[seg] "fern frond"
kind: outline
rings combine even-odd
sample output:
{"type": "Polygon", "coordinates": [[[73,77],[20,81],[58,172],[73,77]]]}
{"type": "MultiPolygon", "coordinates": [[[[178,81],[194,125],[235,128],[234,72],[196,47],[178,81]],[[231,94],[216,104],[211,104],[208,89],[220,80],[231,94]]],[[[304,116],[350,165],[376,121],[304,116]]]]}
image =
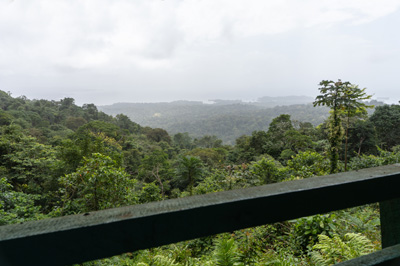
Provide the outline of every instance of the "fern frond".
{"type": "Polygon", "coordinates": [[[175,260],[162,255],[156,255],[154,258],[154,265],[157,266],[180,266],[180,264],[175,263],[175,260]]]}
{"type": "Polygon", "coordinates": [[[348,247],[349,247],[349,252],[348,256],[352,258],[353,258],[371,253],[373,250],[373,246],[370,240],[364,236],[360,234],[350,233],[346,233],[348,234],[345,234],[344,238],[348,247]]]}
{"type": "Polygon", "coordinates": [[[234,239],[232,238],[229,239],[225,238],[221,238],[216,241],[215,248],[213,255],[216,265],[221,266],[230,266],[239,265],[239,255],[237,246],[234,239]]]}
{"type": "Polygon", "coordinates": [[[314,262],[318,265],[329,265],[344,261],[355,258],[360,256],[365,255],[373,251],[373,246],[370,240],[364,236],[358,233],[346,233],[342,240],[339,235],[335,234],[331,238],[325,235],[319,235],[318,238],[319,240],[317,244],[313,246],[313,250],[315,250],[311,252],[311,257],[314,262]]]}

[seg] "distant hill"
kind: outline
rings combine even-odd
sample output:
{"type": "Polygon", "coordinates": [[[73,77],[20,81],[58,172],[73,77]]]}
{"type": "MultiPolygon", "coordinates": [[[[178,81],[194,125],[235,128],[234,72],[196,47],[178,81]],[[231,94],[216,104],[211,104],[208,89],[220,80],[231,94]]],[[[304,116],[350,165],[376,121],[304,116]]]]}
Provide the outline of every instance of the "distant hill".
{"type": "Polygon", "coordinates": [[[235,140],[242,135],[249,135],[256,130],[267,130],[272,119],[282,114],[290,114],[292,119],[304,122],[310,122],[315,125],[322,123],[328,116],[328,109],[323,107],[313,107],[311,103],[314,98],[301,96],[292,96],[290,97],[265,97],[261,98],[256,102],[243,102],[239,100],[211,100],[212,104],[195,101],[181,101],[157,103],[118,103],[111,105],[97,107],[103,112],[110,115],[116,115],[122,113],[126,115],[133,121],[143,126],[166,129],[172,135],[181,132],[187,132],[193,137],[200,137],[206,135],[214,135],[223,140],[225,144],[234,144],[235,140]]]}

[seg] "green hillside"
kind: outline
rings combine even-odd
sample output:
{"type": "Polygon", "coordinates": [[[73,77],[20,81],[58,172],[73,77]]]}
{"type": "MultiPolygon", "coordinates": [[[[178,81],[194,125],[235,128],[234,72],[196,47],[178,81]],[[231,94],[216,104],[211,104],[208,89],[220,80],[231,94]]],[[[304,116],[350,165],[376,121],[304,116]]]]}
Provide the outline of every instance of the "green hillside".
{"type": "Polygon", "coordinates": [[[328,116],[328,109],[323,107],[319,108],[313,108],[311,101],[307,104],[283,105],[295,102],[292,98],[273,98],[274,100],[261,102],[249,103],[238,101],[226,101],[218,100],[213,104],[206,104],[201,102],[181,101],[166,103],[119,103],[107,106],[100,106],[99,109],[108,114],[113,115],[121,113],[125,114],[133,121],[143,126],[157,127],[165,129],[171,134],[175,134],[179,132],[188,132],[191,137],[198,138],[205,135],[214,135],[223,140],[225,144],[234,144],[236,139],[243,135],[249,135],[256,130],[267,130],[269,125],[273,118],[283,114],[287,114],[291,115],[292,119],[301,122],[310,122],[315,126],[321,124],[328,116]],[[278,105],[278,101],[282,101],[282,105],[278,105]]]}

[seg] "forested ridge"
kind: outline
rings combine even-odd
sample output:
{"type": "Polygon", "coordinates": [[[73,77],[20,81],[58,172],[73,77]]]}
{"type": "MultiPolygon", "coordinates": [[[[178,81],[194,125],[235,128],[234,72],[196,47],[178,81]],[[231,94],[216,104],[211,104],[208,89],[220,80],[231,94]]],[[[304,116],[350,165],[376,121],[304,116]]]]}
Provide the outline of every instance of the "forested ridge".
{"type": "Polygon", "coordinates": [[[297,97],[265,97],[256,102],[228,101],[216,100],[211,104],[192,101],[178,101],[167,103],[121,103],[105,106],[100,106],[99,109],[108,114],[113,115],[121,113],[126,114],[131,120],[144,126],[159,127],[164,129],[171,134],[175,134],[181,132],[188,132],[191,137],[196,138],[206,135],[215,135],[226,144],[234,144],[236,139],[242,135],[249,135],[255,130],[267,130],[269,124],[273,118],[281,114],[290,114],[293,120],[310,122],[315,126],[321,124],[328,116],[328,108],[322,107],[314,108],[311,103],[313,98],[297,97]]]}
{"type": "MultiPolygon", "coordinates": [[[[205,130],[205,134],[193,137],[186,131],[173,133],[161,128],[153,128],[135,123],[125,114],[109,115],[101,111],[93,104],[76,105],[74,99],[68,97],[58,101],[28,99],[24,96],[15,98],[9,93],[0,90],[0,225],[4,225],[149,202],[299,179],[339,172],[396,163],[400,157],[400,105],[383,105],[372,107],[364,91],[348,83],[321,81],[320,96],[312,105],[288,108],[309,110],[315,120],[317,115],[310,110],[325,110],[320,122],[296,119],[294,113],[284,112],[286,107],[278,106],[279,112],[266,126],[262,120],[252,119],[250,124],[259,123],[260,129],[255,129],[234,139],[231,145],[225,145],[221,139],[205,130]],[[336,92],[344,93],[342,98],[332,99],[336,92]]],[[[379,210],[376,204],[318,215],[174,244],[148,250],[143,250],[93,262],[88,262],[83,265],[328,265],[365,254],[380,248],[379,210]]],[[[213,118],[203,123],[220,123],[221,119],[233,119],[239,128],[250,118],[235,102],[219,113],[222,118],[213,118]]],[[[254,106],[244,106],[255,114],[267,110],[254,106]]],[[[226,123],[224,131],[234,130],[231,123],[226,123]]],[[[208,128],[201,123],[193,126],[208,128]]]]}
{"type": "MultiPolygon", "coordinates": [[[[255,102],[245,102],[238,100],[233,101],[223,100],[213,100],[213,104],[209,104],[193,101],[178,101],[167,103],[118,103],[111,105],[103,106],[99,106],[99,110],[111,115],[116,115],[122,113],[126,115],[133,121],[143,126],[162,128],[171,134],[183,132],[188,132],[192,138],[198,138],[207,135],[214,135],[223,141],[224,144],[234,145],[236,139],[243,135],[250,135],[253,131],[260,130],[266,131],[273,118],[283,114],[289,114],[292,120],[303,122],[309,122],[316,126],[324,122],[329,117],[329,108],[323,107],[313,107],[312,102],[312,98],[297,96],[289,97],[263,97],[255,102]]],[[[370,103],[376,106],[384,104],[375,100],[370,103]]]]}

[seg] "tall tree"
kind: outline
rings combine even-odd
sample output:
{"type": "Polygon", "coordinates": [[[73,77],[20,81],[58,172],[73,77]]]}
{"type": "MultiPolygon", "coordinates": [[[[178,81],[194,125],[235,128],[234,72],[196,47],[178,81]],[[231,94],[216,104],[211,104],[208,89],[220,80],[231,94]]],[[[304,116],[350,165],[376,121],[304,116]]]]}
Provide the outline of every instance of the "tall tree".
{"type": "Polygon", "coordinates": [[[330,172],[332,173],[336,172],[338,167],[339,153],[339,146],[343,135],[341,121],[340,112],[343,105],[344,98],[346,87],[351,85],[350,82],[341,82],[341,79],[337,82],[325,80],[322,80],[319,85],[323,87],[319,88],[321,95],[318,95],[313,103],[314,107],[322,105],[327,106],[331,108],[331,114],[329,126],[329,139],[330,147],[329,151],[331,163],[330,172]]]}
{"type": "MultiPolygon", "coordinates": [[[[353,117],[369,106],[362,102],[362,100],[370,99],[371,95],[366,95],[365,89],[359,89],[358,86],[354,85],[347,81],[343,83],[340,79],[336,82],[329,80],[324,80],[320,82],[320,88],[319,88],[321,95],[317,96],[313,104],[315,106],[319,106],[321,105],[331,107],[331,113],[329,127],[329,137],[330,149],[329,151],[331,163],[331,173],[337,172],[339,156],[339,150],[344,134],[342,124],[342,117],[346,117],[346,142],[345,149],[347,152],[347,140],[350,117],[353,117]]],[[[345,159],[346,161],[347,154],[345,154],[345,159]]]]}

